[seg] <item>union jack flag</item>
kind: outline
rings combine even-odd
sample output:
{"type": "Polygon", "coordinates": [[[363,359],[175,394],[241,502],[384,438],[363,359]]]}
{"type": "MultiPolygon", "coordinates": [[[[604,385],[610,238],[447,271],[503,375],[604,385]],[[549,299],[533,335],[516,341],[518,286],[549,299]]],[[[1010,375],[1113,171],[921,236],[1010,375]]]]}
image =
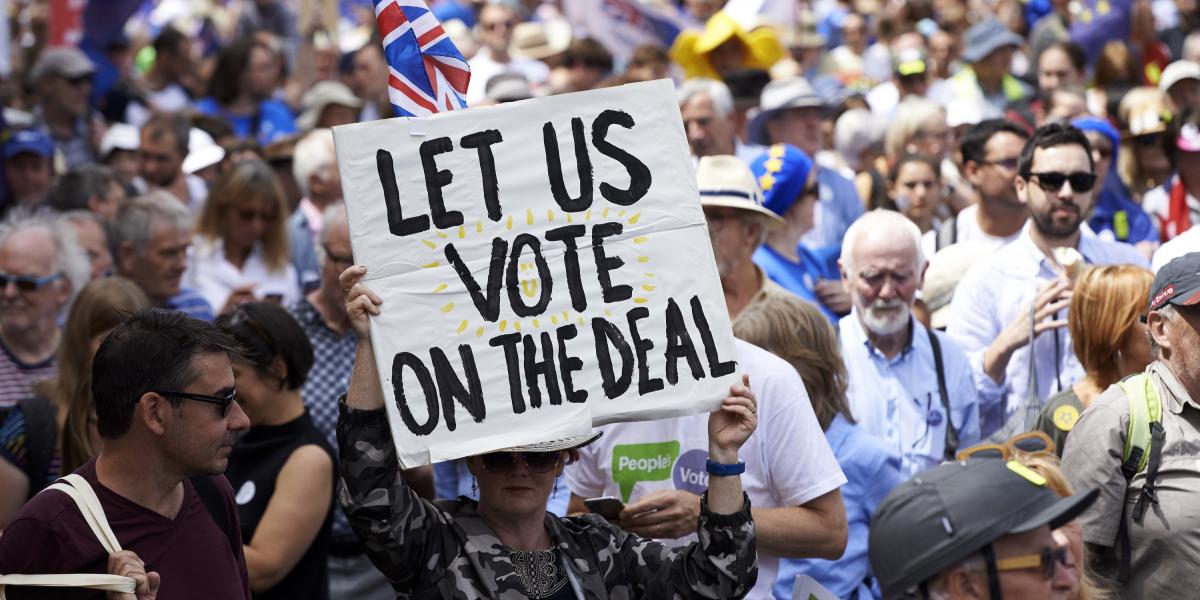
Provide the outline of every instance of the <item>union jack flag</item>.
{"type": "Polygon", "coordinates": [[[437,112],[467,108],[465,97],[470,76],[470,68],[436,18],[422,0],[373,0],[384,52],[389,68],[389,97],[397,116],[426,116],[437,112]]]}

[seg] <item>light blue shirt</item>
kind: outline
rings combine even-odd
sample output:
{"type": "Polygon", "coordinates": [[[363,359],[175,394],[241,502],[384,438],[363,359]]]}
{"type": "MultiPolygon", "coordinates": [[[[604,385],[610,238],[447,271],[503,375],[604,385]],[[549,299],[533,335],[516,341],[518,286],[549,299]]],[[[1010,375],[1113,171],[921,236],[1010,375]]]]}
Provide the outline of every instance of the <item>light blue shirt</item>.
{"type": "Polygon", "coordinates": [[[835,561],[820,559],[782,559],[773,594],[779,600],[791,600],[795,578],[802,573],[810,576],[837,597],[849,600],[864,600],[881,597],[878,585],[868,585],[867,578],[872,575],[868,558],[868,535],[871,516],[890,490],[902,482],[900,457],[883,442],[837,415],[823,433],[848,481],[841,489],[848,527],[847,545],[841,558],[835,561]]]}
{"type": "MultiPolygon", "coordinates": [[[[1030,235],[1030,226],[1028,222],[1015,240],[971,267],[959,283],[951,305],[947,331],[953,339],[968,355],[977,378],[1002,387],[1001,403],[981,405],[982,433],[986,436],[1000,428],[1007,418],[1023,408],[1029,392],[1031,353],[1037,369],[1036,389],[1039,404],[1083,377],[1084,372],[1074,353],[1069,331],[1065,327],[1041,333],[1031,347],[1027,345],[1014,352],[1006,368],[1004,381],[994,382],[983,372],[983,354],[1005,327],[1030,307],[1039,289],[1057,275],[1049,260],[1035,244],[1030,235]]],[[[1147,260],[1128,244],[1100,239],[1088,227],[1082,227],[1077,249],[1089,265],[1127,264],[1148,267],[1147,260]]],[[[1066,319],[1064,310],[1053,318],[1066,319]]]]}
{"type": "Polygon", "coordinates": [[[815,225],[800,240],[810,248],[824,248],[830,246],[841,246],[844,235],[851,223],[864,213],[864,206],[852,182],[834,170],[823,166],[818,166],[819,199],[815,212],[815,225]]]}
{"type": "MultiPolygon", "coordinates": [[[[895,357],[888,359],[871,344],[855,310],[841,320],[839,326],[841,348],[849,379],[848,400],[851,413],[863,430],[885,441],[888,447],[900,455],[905,478],[937,465],[945,458],[945,440],[947,420],[939,390],[936,365],[926,329],[909,317],[911,335],[908,345],[895,357]]],[[[943,333],[934,332],[940,342],[951,421],[958,436],[960,449],[980,441],[979,415],[980,395],[976,387],[970,363],[962,350],[943,333]]]]}

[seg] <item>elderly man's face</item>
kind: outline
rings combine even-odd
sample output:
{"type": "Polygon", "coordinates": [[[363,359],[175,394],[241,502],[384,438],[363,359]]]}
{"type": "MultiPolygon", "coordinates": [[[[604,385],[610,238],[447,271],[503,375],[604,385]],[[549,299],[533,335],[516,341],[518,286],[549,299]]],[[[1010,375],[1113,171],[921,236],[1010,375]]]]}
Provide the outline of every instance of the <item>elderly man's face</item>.
{"type": "Polygon", "coordinates": [[[1151,311],[1148,316],[1148,327],[1155,341],[1161,348],[1162,359],[1189,392],[1194,394],[1200,391],[1200,307],[1174,305],[1175,315],[1168,319],[1159,311],[1151,311]]]}
{"type": "Polygon", "coordinates": [[[117,264],[117,273],[134,281],[146,294],[154,305],[161,306],[174,296],[180,294],[181,278],[187,266],[187,250],[191,243],[191,232],[185,229],[177,229],[173,224],[160,220],[156,220],[151,224],[147,246],[140,254],[127,242],[123,242],[116,258],[117,264]]]}
{"type": "Polygon", "coordinates": [[[766,133],[772,143],[784,143],[796,146],[804,151],[810,156],[814,156],[822,150],[824,145],[824,137],[822,126],[823,109],[819,107],[800,107],[783,110],[769,120],[766,124],[766,133]]]}
{"type": "Polygon", "coordinates": [[[734,135],[734,124],[727,116],[719,114],[708,94],[696,94],[680,106],[687,139],[693,155],[697,157],[721,155],[731,155],[735,152],[734,135]]]}
{"type": "Polygon", "coordinates": [[[726,207],[707,206],[703,209],[705,215],[720,277],[726,279],[750,265],[752,256],[761,238],[762,224],[752,220],[748,222],[745,218],[747,211],[726,207]]]}
{"type": "Polygon", "coordinates": [[[869,332],[879,335],[895,334],[908,325],[915,294],[922,284],[923,272],[918,270],[916,249],[908,236],[889,233],[885,235],[865,235],[859,238],[853,250],[853,261],[843,261],[843,278],[864,328],[869,332]]]}
{"type": "Polygon", "coordinates": [[[345,270],[354,265],[354,258],[349,239],[348,225],[344,222],[324,224],[326,228],[322,233],[324,239],[322,246],[323,257],[321,275],[321,289],[330,305],[340,307],[344,306],[345,300],[345,295],[339,282],[339,277],[345,270]]]}
{"type": "MultiPolygon", "coordinates": [[[[42,284],[34,290],[21,290],[15,281],[9,281],[0,291],[0,329],[7,334],[16,334],[33,331],[46,331],[55,327],[59,313],[69,298],[70,284],[61,277],[42,284]]],[[[9,276],[20,276],[40,279],[60,275],[57,265],[57,249],[48,231],[38,226],[14,232],[0,248],[0,273],[9,276]]]]}
{"type": "Polygon", "coordinates": [[[112,267],[112,259],[104,229],[97,222],[90,220],[71,221],[77,236],[77,240],[88,256],[91,267],[90,278],[95,279],[105,276],[112,267]]]}

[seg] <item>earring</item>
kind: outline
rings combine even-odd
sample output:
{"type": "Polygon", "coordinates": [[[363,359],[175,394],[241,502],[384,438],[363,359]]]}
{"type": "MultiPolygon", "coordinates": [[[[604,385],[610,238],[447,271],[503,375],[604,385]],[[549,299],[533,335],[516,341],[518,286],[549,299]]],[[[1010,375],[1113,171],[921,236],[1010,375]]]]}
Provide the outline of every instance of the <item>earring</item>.
{"type": "Polygon", "coordinates": [[[471,488],[472,496],[477,496],[477,485],[476,480],[474,476],[472,476],[471,488]]]}

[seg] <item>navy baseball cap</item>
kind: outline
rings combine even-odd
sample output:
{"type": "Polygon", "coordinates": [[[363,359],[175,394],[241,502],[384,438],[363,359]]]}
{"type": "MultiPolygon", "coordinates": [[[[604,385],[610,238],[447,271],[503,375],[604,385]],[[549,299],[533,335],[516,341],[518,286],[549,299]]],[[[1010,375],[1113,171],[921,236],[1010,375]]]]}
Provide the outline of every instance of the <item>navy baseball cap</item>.
{"type": "Polygon", "coordinates": [[[1176,258],[1160,268],[1155,276],[1151,290],[1148,312],[1158,310],[1168,304],[1183,306],[1189,306],[1200,303],[1200,252],[1192,252],[1176,258]]]}
{"type": "Polygon", "coordinates": [[[3,155],[6,160],[23,153],[31,153],[48,158],[52,156],[54,151],[54,145],[48,134],[39,129],[23,129],[12,132],[3,147],[3,155]]]}
{"type": "Polygon", "coordinates": [[[869,534],[869,559],[885,599],[902,597],[911,589],[976,553],[1004,535],[1029,532],[1043,526],[1057,528],[1073,520],[1096,500],[1099,491],[1095,489],[1066,498],[1060,498],[1048,488],[1045,478],[1018,462],[992,458],[972,458],[966,461],[946,463],[922,472],[893,489],[873,514],[869,534]]]}

